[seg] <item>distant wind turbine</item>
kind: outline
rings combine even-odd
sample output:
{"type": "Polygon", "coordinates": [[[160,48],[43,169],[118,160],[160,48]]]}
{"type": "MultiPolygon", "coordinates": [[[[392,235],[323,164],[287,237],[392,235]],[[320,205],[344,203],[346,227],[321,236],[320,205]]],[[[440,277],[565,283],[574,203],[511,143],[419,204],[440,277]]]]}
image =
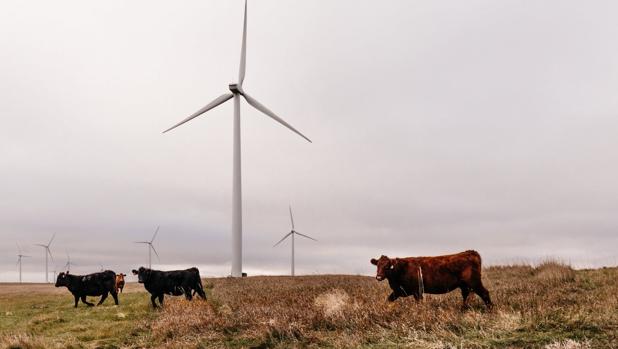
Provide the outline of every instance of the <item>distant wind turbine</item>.
{"type": "Polygon", "coordinates": [[[20,244],[17,244],[18,252],[18,257],[17,264],[19,267],[19,283],[22,283],[22,258],[27,258],[31,256],[24,255],[23,256],[22,251],[19,245],[20,244]]]}
{"type": "Polygon", "coordinates": [[[68,252],[66,252],[67,257],[67,261],[64,266],[63,269],[67,271],[70,271],[71,266],[76,266],[77,264],[71,261],[71,260],[70,256],[68,252]]]}
{"type": "Polygon", "coordinates": [[[285,240],[287,238],[291,235],[291,275],[295,277],[295,238],[294,240],[295,234],[312,240],[317,241],[317,240],[307,235],[300,233],[295,230],[294,223],[291,206],[289,208],[291,223],[292,228],[290,232],[283,237],[280,241],[276,243],[273,247],[275,247],[285,240]]]}
{"type": "Polygon", "coordinates": [[[245,76],[246,64],[247,13],[247,3],[245,0],[243,33],[241,50],[239,76],[237,83],[229,84],[230,93],[223,94],[196,112],[177,124],[163,132],[165,133],[195,118],[233,98],[234,102],[233,152],[233,172],[232,223],[232,264],[231,275],[234,277],[242,277],[242,194],[241,171],[241,152],[240,129],[240,99],[241,95],[252,106],[305,139],[310,142],[312,141],[305,136],[265,106],[246,93],[242,88],[245,76]]]}
{"type": "Polygon", "coordinates": [[[159,258],[159,256],[156,250],[153,245],[153,243],[158,233],[160,227],[157,227],[157,228],[151,240],[149,241],[136,241],[135,243],[147,244],[148,245],[149,257],[149,269],[151,269],[151,252],[154,251],[154,252],[157,257],[158,260],[159,258]]]}
{"type": "Polygon", "coordinates": [[[43,247],[45,250],[45,282],[47,283],[49,282],[48,277],[49,276],[48,271],[48,257],[50,257],[53,263],[54,259],[50,249],[51,243],[52,243],[54,239],[56,234],[54,233],[48,244],[44,245],[45,244],[34,244],[37,246],[43,247]]]}

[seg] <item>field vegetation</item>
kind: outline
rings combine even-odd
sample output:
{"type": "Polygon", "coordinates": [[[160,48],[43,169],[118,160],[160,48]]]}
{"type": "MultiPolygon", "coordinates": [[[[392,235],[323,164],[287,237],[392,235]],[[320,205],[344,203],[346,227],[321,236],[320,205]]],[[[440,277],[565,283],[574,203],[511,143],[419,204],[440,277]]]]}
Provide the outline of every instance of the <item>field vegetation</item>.
{"type": "Polygon", "coordinates": [[[461,294],[457,290],[447,295],[426,295],[424,301],[417,303],[410,297],[388,305],[385,299],[390,292],[386,281],[380,283],[370,276],[330,275],[295,277],[251,277],[243,279],[216,278],[203,280],[210,300],[188,302],[180,298],[169,300],[163,310],[151,310],[149,298],[140,285],[132,284],[121,297],[121,305],[116,308],[110,298],[102,307],[73,309],[71,296],[66,289],[57,290],[48,285],[0,286],[0,347],[19,348],[136,348],[149,347],[172,348],[217,348],[221,347],[250,348],[330,347],[335,348],[545,348],[549,349],[618,348],[618,269],[574,270],[562,264],[549,261],[536,267],[526,266],[491,267],[483,271],[483,280],[496,306],[490,311],[486,310],[479,298],[475,298],[470,309],[461,310],[461,294]]]}

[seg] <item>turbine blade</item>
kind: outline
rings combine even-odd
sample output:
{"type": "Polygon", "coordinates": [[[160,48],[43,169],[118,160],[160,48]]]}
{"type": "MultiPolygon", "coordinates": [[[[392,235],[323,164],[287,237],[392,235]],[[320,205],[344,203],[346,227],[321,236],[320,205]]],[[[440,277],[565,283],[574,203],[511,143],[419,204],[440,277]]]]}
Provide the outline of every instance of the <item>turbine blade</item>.
{"type": "Polygon", "coordinates": [[[275,247],[281,243],[283,241],[294,232],[292,231],[287,234],[280,240],[274,245],[272,246],[275,247]]]}
{"type": "Polygon", "coordinates": [[[20,246],[17,242],[16,245],[18,249],[18,253],[21,254],[22,252],[22,251],[20,246]]]}
{"type": "Polygon", "coordinates": [[[290,215],[292,227],[292,230],[294,230],[294,222],[292,212],[291,206],[290,204],[289,209],[290,215]]]}
{"type": "Polygon", "coordinates": [[[42,247],[47,248],[47,246],[42,244],[34,244],[34,245],[42,247]]]}
{"type": "Polygon", "coordinates": [[[317,241],[318,241],[318,240],[311,237],[307,235],[300,233],[296,231],[293,232],[296,234],[312,240],[317,241]]]}
{"type": "Polygon", "coordinates": [[[160,227],[158,226],[150,242],[151,243],[154,241],[158,233],[160,227]]]}
{"type": "Polygon", "coordinates": [[[160,260],[159,256],[156,250],[152,244],[150,244],[150,249],[151,247],[154,253],[155,251],[155,255],[156,255],[158,260],[160,260]]]}
{"type": "Polygon", "coordinates": [[[55,232],[47,245],[47,247],[49,247],[53,241],[56,235],[56,234],[55,232]]]}
{"type": "Polygon", "coordinates": [[[243,96],[247,101],[251,105],[255,108],[273,119],[289,129],[305,139],[311,143],[312,141],[297,130],[266,107],[256,100],[247,94],[243,92],[243,96]]]}
{"type": "Polygon", "coordinates": [[[149,244],[151,243],[147,241],[135,241],[134,243],[149,244]]]}
{"type": "Polygon", "coordinates": [[[220,105],[233,97],[233,93],[226,93],[217,98],[196,112],[182,121],[168,129],[162,132],[165,133],[187,122],[208,111],[220,105]]]}
{"type": "Polygon", "coordinates": [[[50,249],[48,248],[50,247],[46,247],[47,251],[47,253],[49,253],[50,258],[51,256],[51,261],[54,262],[54,259],[50,249]]]}
{"type": "Polygon", "coordinates": [[[244,20],[243,29],[242,43],[241,52],[240,62],[239,75],[239,81],[238,83],[241,88],[245,77],[246,65],[246,48],[247,26],[247,1],[245,0],[244,20]]]}

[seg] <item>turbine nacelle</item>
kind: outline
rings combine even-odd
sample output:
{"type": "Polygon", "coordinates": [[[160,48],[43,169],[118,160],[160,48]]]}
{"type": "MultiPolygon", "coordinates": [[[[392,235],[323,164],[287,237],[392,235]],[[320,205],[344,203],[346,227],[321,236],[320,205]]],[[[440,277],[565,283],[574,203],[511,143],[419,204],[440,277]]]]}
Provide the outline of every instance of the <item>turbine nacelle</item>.
{"type": "Polygon", "coordinates": [[[234,84],[229,84],[229,88],[230,90],[233,94],[237,94],[244,95],[244,92],[241,85],[237,83],[232,83],[234,84]]]}

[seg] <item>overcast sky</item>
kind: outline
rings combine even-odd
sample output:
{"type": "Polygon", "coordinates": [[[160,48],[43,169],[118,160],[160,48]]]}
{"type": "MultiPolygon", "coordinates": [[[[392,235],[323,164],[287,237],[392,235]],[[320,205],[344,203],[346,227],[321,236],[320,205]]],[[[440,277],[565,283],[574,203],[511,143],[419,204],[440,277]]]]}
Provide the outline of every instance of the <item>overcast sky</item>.
{"type": "MultiPolygon", "coordinates": [[[[249,1],[246,90],[314,141],[309,143],[242,102],[244,269],[249,275],[289,273],[290,244],[272,245],[290,230],[288,205],[292,203],[297,230],[320,241],[297,240],[297,273],[375,273],[368,259],[384,254],[391,256],[436,255],[476,248],[488,264],[531,262],[552,256],[581,267],[617,264],[618,235],[618,40],[618,4],[614,1],[365,1],[249,1]]],[[[158,225],[162,226],[155,245],[160,255],[155,268],[185,268],[196,264],[205,276],[229,274],[231,257],[232,103],[228,103],[165,135],[160,133],[226,91],[228,84],[237,81],[243,9],[242,0],[168,2],[158,1],[2,1],[0,13],[0,281],[16,280],[16,242],[33,258],[24,259],[25,280],[43,281],[44,251],[32,244],[46,243],[54,232],[58,234],[52,246],[56,270],[61,270],[70,252],[77,273],[97,272],[101,265],[121,273],[147,263],[147,248],[131,241],[149,239],[158,225]]]]}

